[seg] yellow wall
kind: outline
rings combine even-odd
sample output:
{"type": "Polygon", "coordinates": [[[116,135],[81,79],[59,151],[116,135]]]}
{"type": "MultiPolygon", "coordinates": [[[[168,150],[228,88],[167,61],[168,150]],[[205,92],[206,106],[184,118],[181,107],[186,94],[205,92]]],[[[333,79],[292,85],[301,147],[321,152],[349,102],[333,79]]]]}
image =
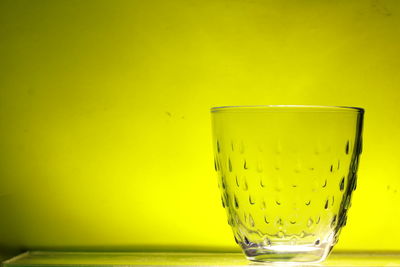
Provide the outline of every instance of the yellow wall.
{"type": "Polygon", "coordinates": [[[237,249],[221,206],[213,164],[209,108],[216,105],[259,104],[302,104],[362,106],[366,109],[363,153],[359,173],[359,180],[347,226],[342,233],[337,249],[348,250],[399,250],[400,190],[400,2],[395,0],[337,1],[195,0],[113,1],[93,0],[27,1],[1,0],[0,8],[0,246],[4,251],[11,248],[35,248],[175,250],[180,249],[216,250],[237,249]]]}

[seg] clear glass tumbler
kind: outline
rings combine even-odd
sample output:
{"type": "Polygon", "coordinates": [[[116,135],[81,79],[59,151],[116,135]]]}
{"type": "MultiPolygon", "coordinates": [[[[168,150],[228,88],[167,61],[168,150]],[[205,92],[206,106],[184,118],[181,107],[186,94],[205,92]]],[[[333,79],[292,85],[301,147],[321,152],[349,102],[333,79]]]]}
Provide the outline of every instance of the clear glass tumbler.
{"type": "Polygon", "coordinates": [[[318,262],[325,259],[337,241],[341,229],[346,223],[347,211],[350,206],[351,196],[356,187],[358,162],[362,147],[363,109],[350,107],[312,106],[237,106],[233,107],[216,107],[211,109],[213,130],[213,139],[215,155],[215,168],[218,173],[222,204],[228,214],[228,223],[232,228],[236,242],[240,245],[249,260],[267,262],[318,262]]]}

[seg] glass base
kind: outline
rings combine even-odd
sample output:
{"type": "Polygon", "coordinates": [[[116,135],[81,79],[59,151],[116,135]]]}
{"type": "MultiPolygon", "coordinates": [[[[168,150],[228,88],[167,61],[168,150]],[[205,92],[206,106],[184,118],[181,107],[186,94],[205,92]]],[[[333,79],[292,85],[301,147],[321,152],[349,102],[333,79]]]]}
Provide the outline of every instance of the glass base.
{"type": "Polygon", "coordinates": [[[290,264],[297,263],[317,263],[325,260],[329,253],[332,247],[329,243],[325,245],[314,246],[304,245],[294,245],[296,246],[285,245],[267,246],[269,247],[262,246],[256,247],[244,248],[244,252],[247,258],[252,261],[258,262],[281,263],[286,263],[290,264]]]}

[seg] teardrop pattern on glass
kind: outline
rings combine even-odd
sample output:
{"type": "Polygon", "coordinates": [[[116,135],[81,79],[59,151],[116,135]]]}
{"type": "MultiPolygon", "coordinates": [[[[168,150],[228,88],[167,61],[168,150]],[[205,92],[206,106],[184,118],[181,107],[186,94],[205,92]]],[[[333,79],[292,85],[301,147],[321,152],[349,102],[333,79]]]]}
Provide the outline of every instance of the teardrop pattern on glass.
{"type": "Polygon", "coordinates": [[[225,177],[223,174],[221,177],[221,184],[223,189],[226,189],[225,177]]]}
{"type": "Polygon", "coordinates": [[[309,228],[313,225],[314,221],[313,222],[312,218],[309,218],[307,222],[307,227],[309,227],[309,228]]]}
{"type": "Polygon", "coordinates": [[[240,145],[240,146],[239,150],[240,154],[244,154],[245,150],[245,147],[243,141],[242,141],[240,145]]]}
{"type": "MultiPolygon", "coordinates": [[[[228,204],[230,213],[241,213],[235,222],[235,216],[231,216],[230,225],[235,228],[248,227],[247,237],[238,233],[234,241],[242,245],[248,243],[255,246],[248,238],[253,238],[253,234],[266,234],[272,237],[279,237],[292,238],[298,240],[302,237],[313,236],[310,242],[316,246],[320,246],[325,239],[317,232],[326,226],[336,227],[343,226],[343,216],[333,215],[342,203],[342,196],[337,189],[350,191],[356,187],[353,170],[358,163],[352,159],[357,156],[357,139],[351,148],[349,139],[343,148],[343,140],[339,146],[339,154],[332,148],[321,148],[320,155],[332,153],[338,156],[341,152],[341,157],[327,162],[321,167],[319,161],[316,166],[314,160],[308,162],[302,158],[299,166],[303,166],[304,177],[309,176],[310,180],[308,185],[294,180],[281,184],[279,173],[274,171],[274,167],[279,166],[275,169],[282,171],[282,176],[294,171],[299,174],[300,167],[289,164],[276,165],[274,159],[270,160],[269,156],[264,154],[271,153],[266,150],[262,153],[262,157],[250,158],[246,155],[241,156],[238,152],[243,151],[239,141],[225,143],[217,140],[216,150],[224,155],[216,154],[214,158],[214,168],[222,178],[218,183],[222,191],[231,192],[230,196],[221,195],[222,207],[228,210],[228,204]],[[299,220],[290,213],[280,213],[282,208],[291,207],[293,203],[293,212],[304,212],[305,220],[299,220]],[[286,194],[295,193],[301,194],[307,192],[305,199],[295,198],[285,198],[286,194]],[[349,175],[341,177],[348,165],[350,169],[349,175]],[[302,206],[301,200],[308,207],[314,200],[314,205],[308,208],[302,206]],[[346,155],[352,154],[351,163],[349,158],[345,158],[344,151],[346,155]],[[255,216],[255,208],[263,218],[255,216]],[[267,196],[265,201],[261,195],[267,196]],[[266,200],[268,200],[268,211],[266,205],[266,200]],[[270,212],[277,215],[271,217],[270,212]],[[321,212],[323,206],[326,212],[321,212]],[[264,230],[259,226],[264,224],[264,230]],[[289,229],[295,231],[289,234],[289,229]],[[247,214],[242,212],[247,209],[247,214]],[[339,170],[341,164],[343,170],[339,170]],[[322,226],[318,225],[322,220],[322,226]],[[327,186],[328,179],[330,184],[327,186]],[[332,173],[330,176],[328,170],[332,173]],[[264,160],[268,159],[269,163],[264,160]]],[[[350,200],[344,199],[345,208],[350,205],[350,200]]],[[[278,164],[282,160],[279,156],[276,160],[278,164]]],[[[258,149],[257,144],[253,149],[258,149]]],[[[287,152],[292,153],[295,149],[287,152]]]]}
{"type": "Polygon", "coordinates": [[[343,191],[344,190],[345,178],[346,177],[343,177],[340,183],[340,191],[343,191]]]}
{"type": "Polygon", "coordinates": [[[249,214],[249,223],[251,227],[255,227],[255,223],[253,218],[251,214],[249,214]]]}
{"type": "Polygon", "coordinates": [[[239,207],[238,199],[237,198],[235,194],[234,197],[234,203],[237,210],[239,207]]]}
{"type": "Polygon", "coordinates": [[[235,179],[235,180],[237,187],[240,187],[238,180],[238,176],[236,174],[235,179]]]}
{"type": "Polygon", "coordinates": [[[231,217],[228,217],[227,221],[228,225],[233,226],[233,224],[234,226],[233,221],[231,217]]]}
{"type": "Polygon", "coordinates": [[[332,229],[334,226],[335,226],[337,218],[337,215],[335,214],[332,219],[331,224],[332,229]]]}
{"type": "Polygon", "coordinates": [[[261,204],[261,209],[264,210],[266,209],[266,203],[264,199],[261,204]]]}
{"type": "Polygon", "coordinates": [[[247,162],[245,159],[244,162],[243,166],[244,170],[247,170],[248,169],[247,162]]]}
{"type": "Polygon", "coordinates": [[[255,203],[252,199],[250,194],[249,196],[249,203],[252,205],[256,204],[255,203]]]}
{"type": "Polygon", "coordinates": [[[224,203],[227,208],[230,206],[230,198],[228,194],[229,193],[224,192],[224,197],[223,195],[224,201],[224,203]]]}
{"type": "Polygon", "coordinates": [[[244,182],[243,189],[244,191],[248,191],[248,185],[246,177],[244,177],[244,182]]]}

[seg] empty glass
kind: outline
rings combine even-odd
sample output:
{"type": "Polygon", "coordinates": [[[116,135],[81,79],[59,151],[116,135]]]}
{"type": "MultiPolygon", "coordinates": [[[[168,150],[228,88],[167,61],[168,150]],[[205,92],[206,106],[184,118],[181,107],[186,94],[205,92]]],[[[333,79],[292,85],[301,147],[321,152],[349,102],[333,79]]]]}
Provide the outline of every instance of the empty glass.
{"type": "Polygon", "coordinates": [[[346,223],[347,211],[350,206],[351,195],[356,186],[356,176],[362,141],[363,109],[350,107],[308,106],[237,106],[235,107],[218,107],[212,108],[213,139],[215,155],[215,168],[218,173],[222,204],[225,208],[228,216],[228,222],[232,228],[236,242],[240,245],[248,259],[255,261],[280,262],[318,262],[325,259],[337,241],[341,229],[346,223]]]}

